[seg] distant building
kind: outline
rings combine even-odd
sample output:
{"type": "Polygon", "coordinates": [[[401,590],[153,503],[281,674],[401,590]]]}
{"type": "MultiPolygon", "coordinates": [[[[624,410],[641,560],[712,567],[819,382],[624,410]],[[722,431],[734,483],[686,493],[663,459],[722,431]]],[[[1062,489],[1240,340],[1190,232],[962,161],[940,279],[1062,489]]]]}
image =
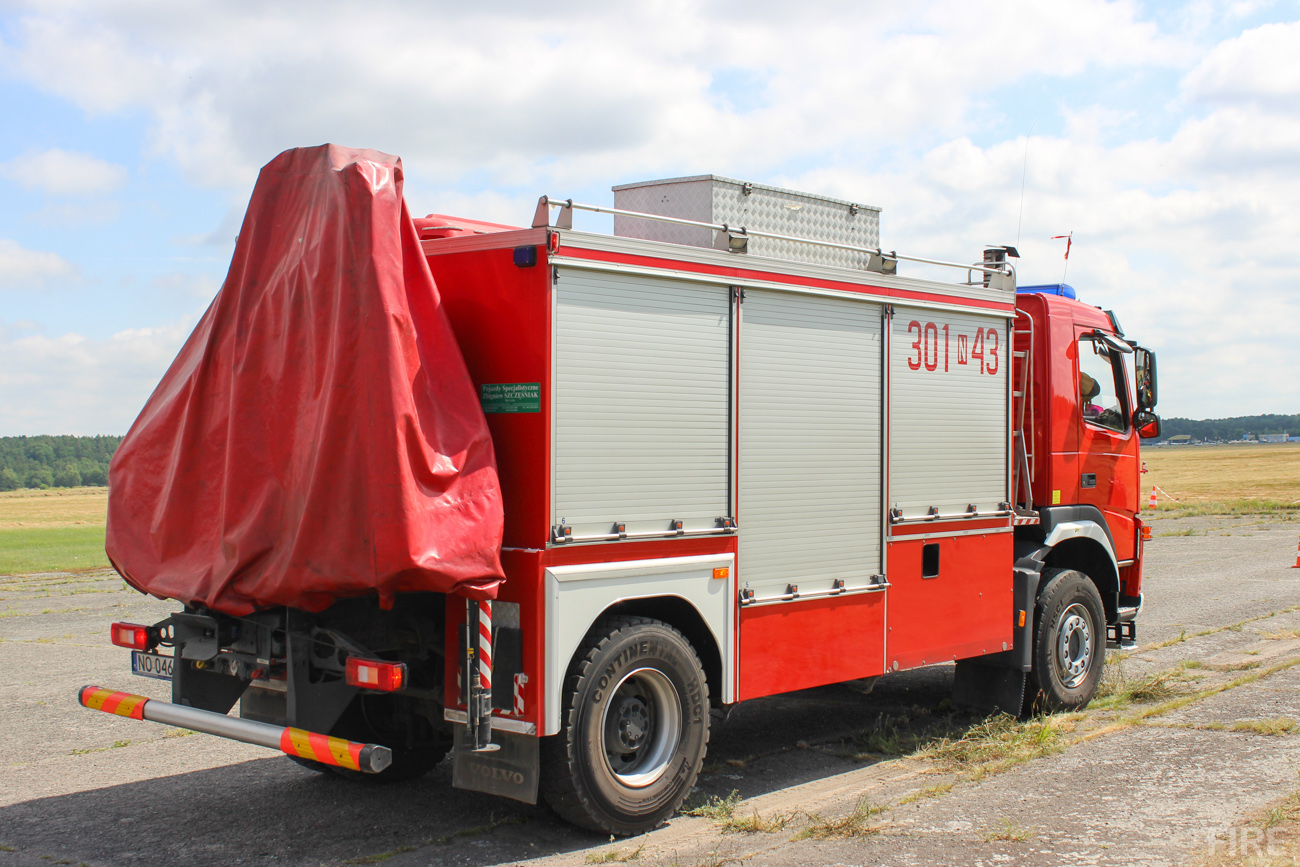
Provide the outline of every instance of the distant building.
{"type": "Polygon", "coordinates": [[[1259,442],[1270,443],[1284,443],[1288,441],[1288,436],[1285,432],[1278,434],[1259,434],[1259,442]]]}
{"type": "Polygon", "coordinates": [[[1185,445],[1190,444],[1192,439],[1191,435],[1184,434],[1170,437],[1167,442],[1171,445],[1185,445]]]}

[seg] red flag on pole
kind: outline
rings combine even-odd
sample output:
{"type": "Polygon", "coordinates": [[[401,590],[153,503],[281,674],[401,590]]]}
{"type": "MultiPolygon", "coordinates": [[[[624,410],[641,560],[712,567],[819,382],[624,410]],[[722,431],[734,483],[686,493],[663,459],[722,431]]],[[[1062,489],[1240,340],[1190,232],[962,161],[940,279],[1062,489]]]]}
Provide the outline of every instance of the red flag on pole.
{"type": "Polygon", "coordinates": [[[1052,236],[1052,240],[1061,239],[1067,239],[1067,247],[1064,255],[1064,259],[1068,260],[1071,244],[1072,246],[1072,232],[1067,235],[1061,236],[1052,236]]]}

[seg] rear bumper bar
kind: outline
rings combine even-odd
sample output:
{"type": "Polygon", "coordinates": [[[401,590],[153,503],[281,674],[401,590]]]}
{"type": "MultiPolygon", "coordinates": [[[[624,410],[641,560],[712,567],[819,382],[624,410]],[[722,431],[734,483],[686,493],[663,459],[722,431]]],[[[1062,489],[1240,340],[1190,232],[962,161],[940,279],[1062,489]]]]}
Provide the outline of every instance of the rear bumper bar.
{"type": "Polygon", "coordinates": [[[389,748],[373,744],[363,744],[300,729],[232,717],[226,715],[93,686],[84,686],[78,692],[78,700],[84,707],[135,719],[151,721],[227,738],[242,742],[280,750],[285,754],[365,773],[379,773],[389,766],[392,757],[389,748]]]}

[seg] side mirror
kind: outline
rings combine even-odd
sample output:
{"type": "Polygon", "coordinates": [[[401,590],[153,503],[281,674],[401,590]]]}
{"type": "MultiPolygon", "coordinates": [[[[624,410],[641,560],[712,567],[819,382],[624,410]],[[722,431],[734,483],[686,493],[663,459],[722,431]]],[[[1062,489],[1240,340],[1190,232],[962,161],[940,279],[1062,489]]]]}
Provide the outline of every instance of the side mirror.
{"type": "Polygon", "coordinates": [[[1161,433],[1161,423],[1159,417],[1147,409],[1140,409],[1134,414],[1133,425],[1141,438],[1148,439],[1159,437],[1161,433]]]}
{"type": "Polygon", "coordinates": [[[1156,365],[1156,358],[1154,353],[1141,347],[1135,347],[1135,370],[1136,402],[1138,411],[1151,411],[1157,406],[1158,395],[1156,365]]]}

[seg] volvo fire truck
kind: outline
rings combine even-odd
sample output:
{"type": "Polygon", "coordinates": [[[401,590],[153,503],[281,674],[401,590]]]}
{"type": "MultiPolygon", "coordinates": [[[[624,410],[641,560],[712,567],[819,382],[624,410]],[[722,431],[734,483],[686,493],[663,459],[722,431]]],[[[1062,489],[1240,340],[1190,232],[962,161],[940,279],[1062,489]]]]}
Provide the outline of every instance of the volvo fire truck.
{"type": "Polygon", "coordinates": [[[1158,434],[1156,357],[1125,334],[1115,313],[1089,305],[1067,285],[1017,286],[1015,248],[990,246],[955,264],[885,251],[876,207],[709,175],[615,186],[613,208],[542,196],[527,229],[439,215],[414,221],[420,247],[490,431],[501,495],[500,582],[494,593],[414,592],[344,596],[315,609],[268,605],[234,614],[195,602],[155,625],[113,624],[112,642],[132,650],[134,672],[171,680],[171,702],[91,686],[80,693],[86,706],[266,745],[317,771],[400,780],[424,773],[452,752],[454,785],[532,803],[543,797],[565,820],[605,834],[637,834],[668,819],[695,785],[718,710],[755,698],[956,661],[956,698],[973,706],[1022,714],[1084,707],[1097,689],[1107,644],[1133,644],[1142,597],[1144,523],[1139,516],[1139,438],[1158,434]],[[613,235],[573,229],[575,211],[613,214],[613,235]]]}

